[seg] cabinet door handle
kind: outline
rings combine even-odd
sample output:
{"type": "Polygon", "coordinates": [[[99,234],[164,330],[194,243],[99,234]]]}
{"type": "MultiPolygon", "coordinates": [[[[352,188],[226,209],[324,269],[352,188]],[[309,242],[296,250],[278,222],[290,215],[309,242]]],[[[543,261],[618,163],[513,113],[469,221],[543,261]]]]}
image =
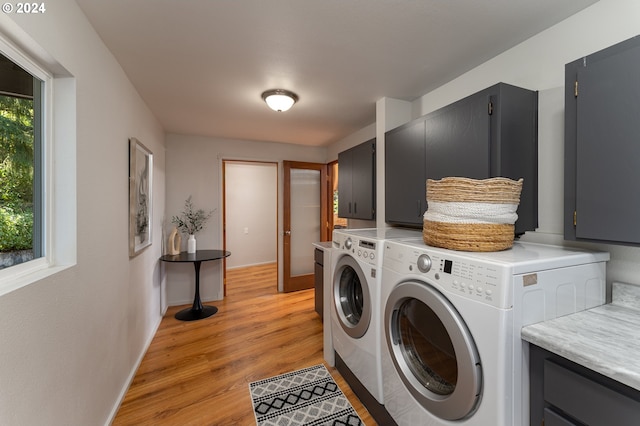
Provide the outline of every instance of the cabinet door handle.
{"type": "Polygon", "coordinates": [[[421,201],[419,200],[417,200],[417,216],[420,217],[421,213],[421,201]]]}

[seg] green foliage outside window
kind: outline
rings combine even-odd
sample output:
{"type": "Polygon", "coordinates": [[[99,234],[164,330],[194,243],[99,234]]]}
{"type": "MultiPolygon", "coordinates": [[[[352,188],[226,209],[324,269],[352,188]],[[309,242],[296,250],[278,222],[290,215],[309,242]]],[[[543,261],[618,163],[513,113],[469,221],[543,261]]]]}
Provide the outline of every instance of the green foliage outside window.
{"type": "Polygon", "coordinates": [[[8,96],[0,96],[0,252],[31,249],[33,245],[33,182],[34,160],[33,100],[8,96]]]}

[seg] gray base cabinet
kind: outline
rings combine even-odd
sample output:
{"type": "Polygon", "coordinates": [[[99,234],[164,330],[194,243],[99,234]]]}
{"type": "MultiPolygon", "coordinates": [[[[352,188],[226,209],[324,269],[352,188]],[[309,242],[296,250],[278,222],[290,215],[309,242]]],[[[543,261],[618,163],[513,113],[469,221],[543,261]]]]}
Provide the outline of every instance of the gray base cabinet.
{"type": "Polygon", "coordinates": [[[321,249],[315,248],[314,255],[315,264],[314,265],[314,279],[315,295],[314,299],[315,311],[317,312],[321,319],[323,319],[323,292],[324,268],[324,253],[321,249]]]}
{"type": "Polygon", "coordinates": [[[601,425],[632,426],[640,425],[640,391],[636,390],[534,345],[530,345],[530,424],[550,426],[560,425],[591,426],[601,425]]]}
{"type": "Polygon", "coordinates": [[[538,97],[536,92],[500,83],[488,88],[390,131],[385,134],[385,199],[386,221],[393,224],[422,227],[424,213],[427,209],[426,200],[426,179],[440,179],[444,177],[457,176],[481,179],[493,177],[524,178],[523,187],[516,225],[516,235],[537,228],[537,107],[538,97]]]}
{"type": "Polygon", "coordinates": [[[637,184],[640,180],[640,145],[638,138],[640,131],[640,37],[636,37],[570,63],[565,66],[565,206],[564,221],[565,239],[616,243],[636,245],[640,244],[640,228],[637,224],[640,213],[640,199],[637,195],[637,184]]]}
{"type": "Polygon", "coordinates": [[[375,219],[375,183],[376,179],[375,168],[375,151],[376,141],[373,139],[342,152],[338,156],[338,216],[344,218],[371,220],[375,219]]]}

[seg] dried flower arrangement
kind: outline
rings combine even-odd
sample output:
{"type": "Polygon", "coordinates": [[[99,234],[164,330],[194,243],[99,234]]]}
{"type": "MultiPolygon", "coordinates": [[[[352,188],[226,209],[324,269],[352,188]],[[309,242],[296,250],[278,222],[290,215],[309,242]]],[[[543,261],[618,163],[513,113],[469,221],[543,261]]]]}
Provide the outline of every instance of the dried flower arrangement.
{"type": "Polygon", "coordinates": [[[196,233],[203,229],[207,221],[212,215],[213,211],[206,212],[202,209],[194,210],[191,194],[185,201],[185,208],[181,215],[172,217],[172,223],[176,224],[179,231],[191,235],[196,233]]]}

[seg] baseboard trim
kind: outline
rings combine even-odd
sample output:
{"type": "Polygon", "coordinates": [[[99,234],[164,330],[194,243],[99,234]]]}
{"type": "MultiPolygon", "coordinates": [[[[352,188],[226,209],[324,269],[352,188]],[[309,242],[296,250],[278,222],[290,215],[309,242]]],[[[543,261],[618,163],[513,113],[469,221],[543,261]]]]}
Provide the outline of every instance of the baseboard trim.
{"type": "Polygon", "coordinates": [[[268,265],[275,264],[277,263],[274,259],[273,261],[269,261],[256,263],[251,264],[239,265],[231,267],[227,266],[226,269],[227,271],[232,270],[246,268],[250,267],[268,265]]]}
{"type": "Polygon", "coordinates": [[[148,336],[143,349],[139,355],[123,387],[120,392],[115,404],[108,417],[108,421],[104,425],[108,426],[112,424],[127,393],[138,369],[156,334],[164,316],[160,316],[152,332],[148,336]]]}

